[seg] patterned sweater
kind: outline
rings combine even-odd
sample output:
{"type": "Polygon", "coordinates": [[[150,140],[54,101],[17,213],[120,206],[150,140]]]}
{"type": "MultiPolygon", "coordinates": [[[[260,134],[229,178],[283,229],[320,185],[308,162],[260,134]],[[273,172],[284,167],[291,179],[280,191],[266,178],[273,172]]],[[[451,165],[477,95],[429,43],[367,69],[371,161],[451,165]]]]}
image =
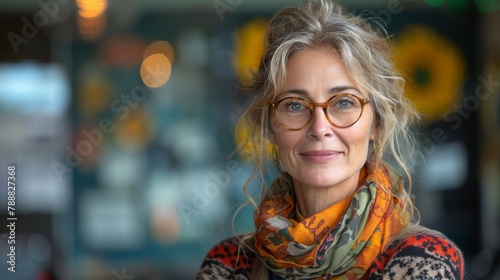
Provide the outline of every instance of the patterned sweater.
{"type": "MultiPolygon", "coordinates": [[[[384,252],[380,253],[362,279],[386,279],[390,280],[401,279],[464,279],[464,264],[463,257],[457,246],[444,236],[437,232],[427,230],[407,235],[395,240],[384,252]]],[[[257,259],[254,253],[239,250],[239,240],[235,237],[223,241],[212,248],[206,257],[198,273],[197,280],[231,279],[245,280],[250,279],[283,279],[267,271],[257,259]]]]}

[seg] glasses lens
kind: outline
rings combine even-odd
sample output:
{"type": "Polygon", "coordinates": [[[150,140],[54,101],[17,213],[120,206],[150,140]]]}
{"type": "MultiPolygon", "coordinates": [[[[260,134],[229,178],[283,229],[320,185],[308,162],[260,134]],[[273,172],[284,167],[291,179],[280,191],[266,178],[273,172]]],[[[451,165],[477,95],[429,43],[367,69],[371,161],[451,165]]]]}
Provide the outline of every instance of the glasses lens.
{"type": "Polygon", "coordinates": [[[299,129],[305,126],[309,120],[311,112],[306,101],[300,99],[292,98],[288,98],[281,101],[276,109],[278,119],[284,126],[293,129],[299,129]]]}
{"type": "MultiPolygon", "coordinates": [[[[334,125],[338,127],[347,127],[353,125],[361,116],[363,108],[363,104],[359,99],[352,95],[348,94],[338,94],[330,99],[327,106],[327,112],[329,121],[334,125]]],[[[289,129],[300,129],[307,125],[310,120],[311,114],[311,104],[306,101],[299,98],[286,98],[279,102],[276,109],[276,113],[279,120],[282,125],[289,129]]],[[[316,106],[321,106],[317,104],[313,104],[316,106]]]]}
{"type": "Polygon", "coordinates": [[[353,124],[358,120],[361,115],[362,111],[362,105],[359,99],[353,96],[349,95],[343,95],[341,94],[334,97],[330,101],[328,105],[328,115],[331,121],[337,126],[341,127],[345,127],[349,126],[353,124]]]}

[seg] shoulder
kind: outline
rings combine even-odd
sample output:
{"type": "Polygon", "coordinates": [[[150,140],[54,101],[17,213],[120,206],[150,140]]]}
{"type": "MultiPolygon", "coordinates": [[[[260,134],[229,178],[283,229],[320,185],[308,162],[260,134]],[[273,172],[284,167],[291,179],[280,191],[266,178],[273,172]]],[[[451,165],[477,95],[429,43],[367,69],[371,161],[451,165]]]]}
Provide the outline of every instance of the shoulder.
{"type": "Polygon", "coordinates": [[[240,239],[236,237],[232,237],[227,239],[226,239],[217,244],[209,251],[204,260],[199,271],[196,279],[200,280],[223,279],[250,279],[250,276],[254,260],[254,254],[248,250],[243,249],[243,246],[240,246],[240,239]]]}
{"type": "Polygon", "coordinates": [[[442,234],[419,226],[419,229],[394,240],[388,248],[378,256],[370,269],[370,278],[377,279],[402,279],[408,277],[418,277],[418,279],[463,279],[464,275],[464,261],[463,256],[459,248],[450,240],[442,234]]]}

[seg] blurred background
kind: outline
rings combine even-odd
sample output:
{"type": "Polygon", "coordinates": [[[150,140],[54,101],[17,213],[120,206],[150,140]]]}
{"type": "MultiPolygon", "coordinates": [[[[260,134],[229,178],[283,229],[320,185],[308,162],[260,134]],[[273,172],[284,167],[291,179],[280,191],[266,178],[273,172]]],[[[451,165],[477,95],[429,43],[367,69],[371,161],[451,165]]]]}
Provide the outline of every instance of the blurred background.
{"type": "MultiPolygon", "coordinates": [[[[244,139],[245,129],[235,130],[235,120],[239,111],[237,85],[248,81],[249,69],[257,68],[262,50],[262,36],[268,18],[281,7],[298,5],[296,0],[141,0],[19,0],[0,2],[0,220],[7,225],[7,167],[16,166],[15,235],[16,273],[8,271],[10,229],[0,225],[0,279],[193,279],[206,253],[213,244],[228,236],[253,230],[252,209],[247,207],[232,221],[235,210],[245,199],[242,188],[253,167],[245,156],[230,156],[235,147],[235,135],[244,139]]],[[[500,279],[500,96],[500,0],[358,0],[343,2],[357,13],[376,18],[394,37],[394,57],[398,68],[408,80],[406,93],[424,117],[422,126],[414,128],[421,141],[425,164],[421,160],[416,167],[414,192],[422,223],[445,233],[464,250],[468,279],[500,279]]]]}

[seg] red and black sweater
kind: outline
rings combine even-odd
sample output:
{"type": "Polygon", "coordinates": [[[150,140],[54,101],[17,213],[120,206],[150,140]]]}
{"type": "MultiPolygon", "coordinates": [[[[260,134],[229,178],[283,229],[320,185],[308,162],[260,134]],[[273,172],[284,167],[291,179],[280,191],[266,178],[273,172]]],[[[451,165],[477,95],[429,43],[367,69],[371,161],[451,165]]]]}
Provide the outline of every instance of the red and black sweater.
{"type": "MultiPolygon", "coordinates": [[[[444,236],[436,232],[423,231],[394,241],[384,252],[380,253],[362,279],[388,279],[392,280],[397,279],[464,279],[464,263],[462,254],[456,245],[444,236]]],[[[256,257],[253,252],[242,252],[239,247],[239,239],[231,238],[221,242],[212,248],[206,257],[199,271],[197,278],[199,280],[230,279],[236,279],[240,280],[253,279],[252,274],[256,257]]],[[[269,272],[269,279],[283,279],[269,272]]]]}

